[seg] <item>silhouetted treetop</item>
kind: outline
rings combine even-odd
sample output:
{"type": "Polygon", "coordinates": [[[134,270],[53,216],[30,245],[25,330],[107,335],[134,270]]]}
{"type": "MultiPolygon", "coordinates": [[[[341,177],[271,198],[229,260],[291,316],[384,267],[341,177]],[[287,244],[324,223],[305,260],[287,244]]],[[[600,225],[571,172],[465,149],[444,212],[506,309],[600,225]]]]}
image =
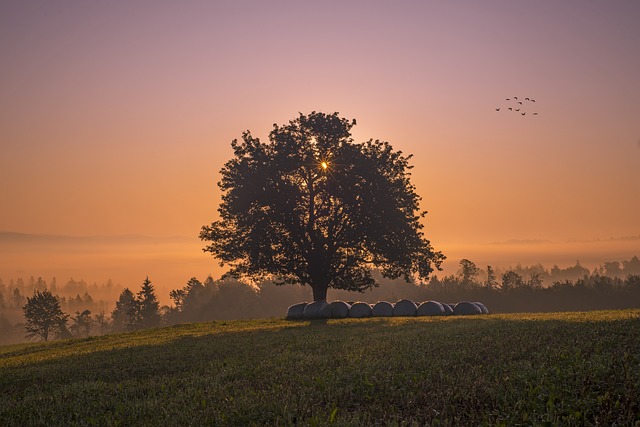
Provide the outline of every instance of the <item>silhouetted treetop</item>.
{"type": "Polygon", "coordinates": [[[38,337],[47,342],[52,334],[60,335],[67,331],[66,326],[69,315],[64,313],[61,309],[59,301],[50,291],[46,290],[40,291],[36,290],[31,298],[27,297],[27,301],[23,308],[24,315],[26,322],[25,328],[27,333],[26,337],[31,338],[38,337]]]}

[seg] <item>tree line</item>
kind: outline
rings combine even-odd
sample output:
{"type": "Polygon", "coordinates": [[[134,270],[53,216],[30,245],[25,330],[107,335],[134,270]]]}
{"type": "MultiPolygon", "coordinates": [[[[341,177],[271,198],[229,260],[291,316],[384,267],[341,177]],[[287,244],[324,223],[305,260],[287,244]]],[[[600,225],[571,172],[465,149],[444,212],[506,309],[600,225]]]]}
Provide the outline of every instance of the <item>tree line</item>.
{"type": "Polygon", "coordinates": [[[53,294],[58,296],[62,307],[68,311],[75,311],[82,308],[90,308],[94,311],[101,311],[106,310],[118,288],[110,278],[106,283],[100,284],[95,283],[90,284],[83,280],[76,280],[72,278],[60,285],[55,276],[48,282],[41,277],[30,276],[27,280],[23,278],[11,279],[6,283],[0,277],[0,309],[22,309],[27,297],[37,291],[49,290],[53,294]]]}
{"type": "Polygon", "coordinates": [[[110,322],[109,312],[113,306],[113,298],[119,291],[119,287],[110,280],[103,284],[91,283],[71,278],[65,282],[59,284],[55,277],[48,281],[40,277],[31,276],[27,279],[21,277],[4,282],[0,277],[0,344],[5,344],[19,342],[24,340],[24,307],[28,297],[46,290],[56,297],[62,311],[68,313],[72,313],[69,318],[70,323],[78,314],[85,314],[79,319],[81,323],[87,316],[87,312],[91,313],[91,323],[96,325],[92,333],[106,333],[105,324],[110,322]]]}
{"type": "Polygon", "coordinates": [[[607,262],[591,271],[578,262],[573,266],[562,269],[554,265],[549,271],[540,265],[510,268],[498,275],[490,265],[484,270],[477,267],[472,261],[465,259],[460,261],[457,275],[451,275],[440,278],[434,275],[428,283],[421,286],[431,299],[444,301],[475,300],[481,301],[495,312],[531,312],[576,311],[635,308],[640,307],[640,260],[635,255],[631,260],[621,262],[607,262]]]}
{"type": "MultiPolygon", "coordinates": [[[[375,302],[383,300],[393,302],[405,298],[417,301],[437,300],[444,302],[456,302],[464,300],[482,300],[493,312],[525,312],[628,308],[640,306],[640,260],[635,256],[629,261],[623,261],[620,265],[624,266],[627,275],[608,276],[606,268],[600,266],[591,271],[577,263],[564,269],[554,266],[549,271],[540,265],[530,267],[516,266],[499,274],[490,266],[483,270],[467,259],[460,260],[457,274],[442,277],[434,276],[427,282],[419,282],[385,279],[379,271],[372,271],[372,276],[382,284],[363,292],[357,292],[333,289],[329,291],[330,299],[375,302]]],[[[203,282],[193,276],[182,288],[172,290],[169,294],[172,304],[160,308],[160,324],[251,318],[282,317],[290,305],[312,299],[308,288],[303,286],[280,286],[271,281],[248,284],[232,278],[213,280],[210,275],[203,282]]],[[[135,313],[134,304],[126,289],[119,299],[119,305],[130,308],[121,312],[135,313]]],[[[129,331],[139,327],[135,314],[127,318],[134,322],[120,322],[118,328],[128,324],[129,331]]]]}
{"type": "MultiPolygon", "coordinates": [[[[25,297],[23,308],[24,322],[13,325],[0,314],[0,337],[9,332],[23,334],[26,338],[44,340],[75,337],[80,338],[109,333],[126,332],[181,323],[232,319],[282,317],[288,306],[312,298],[309,289],[303,286],[280,286],[271,281],[249,284],[230,278],[215,280],[210,275],[203,281],[192,276],[183,287],[169,291],[170,305],[160,305],[152,281],[147,277],[136,292],[126,288],[122,290],[111,313],[93,313],[87,309],[66,313],[61,303],[62,298],[45,288],[34,290],[32,297],[25,297]]],[[[382,301],[394,302],[404,298],[419,301],[433,300],[442,302],[481,301],[493,312],[527,312],[633,308],[640,306],[640,273],[640,260],[635,257],[620,263],[606,263],[590,271],[578,263],[563,269],[555,266],[548,270],[540,265],[514,267],[498,273],[489,265],[484,270],[468,259],[460,260],[458,273],[442,277],[434,276],[427,282],[416,283],[411,281],[384,279],[378,270],[371,273],[382,284],[363,293],[340,290],[330,290],[330,299],[373,302],[382,301]],[[620,270],[605,266],[619,264],[620,270]]]]}

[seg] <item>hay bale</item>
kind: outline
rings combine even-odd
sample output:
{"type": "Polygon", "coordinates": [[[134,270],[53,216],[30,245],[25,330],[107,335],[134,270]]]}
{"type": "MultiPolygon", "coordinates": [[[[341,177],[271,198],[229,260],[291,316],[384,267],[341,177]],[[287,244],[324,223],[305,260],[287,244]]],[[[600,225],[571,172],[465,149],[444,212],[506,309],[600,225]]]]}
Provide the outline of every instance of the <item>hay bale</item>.
{"type": "Polygon", "coordinates": [[[483,303],[479,302],[473,302],[479,307],[481,308],[482,314],[489,314],[489,312],[485,305],[483,303]]]}
{"type": "Polygon", "coordinates": [[[354,318],[358,318],[371,317],[372,310],[370,305],[364,302],[355,302],[350,308],[349,313],[349,317],[354,318]]]}
{"type": "Polygon", "coordinates": [[[410,316],[415,316],[417,312],[417,308],[416,304],[412,301],[404,299],[395,303],[393,310],[393,316],[403,316],[401,317],[410,316]]]}
{"type": "Polygon", "coordinates": [[[442,303],[442,305],[445,311],[445,315],[448,316],[452,315],[454,314],[453,310],[454,304],[442,303]]]}
{"type": "Polygon", "coordinates": [[[289,306],[288,308],[286,318],[288,320],[299,320],[303,319],[303,315],[305,307],[309,303],[305,302],[300,303],[289,306]]]}
{"type": "Polygon", "coordinates": [[[389,317],[393,316],[393,304],[386,301],[379,301],[373,306],[372,311],[372,317],[389,317]]]}
{"type": "Polygon", "coordinates": [[[303,315],[303,319],[307,320],[328,318],[330,315],[330,310],[329,305],[326,300],[320,300],[307,304],[304,308],[303,315]]]}
{"type": "Polygon", "coordinates": [[[472,302],[464,301],[456,304],[453,310],[455,315],[473,315],[482,314],[481,308],[472,302]]]}
{"type": "Polygon", "coordinates": [[[343,301],[334,301],[329,304],[330,310],[330,318],[345,318],[349,316],[349,311],[351,306],[347,303],[343,301]]]}
{"type": "Polygon", "coordinates": [[[421,303],[418,307],[417,312],[417,316],[441,316],[445,315],[445,310],[442,304],[438,302],[434,301],[428,301],[421,303]]]}

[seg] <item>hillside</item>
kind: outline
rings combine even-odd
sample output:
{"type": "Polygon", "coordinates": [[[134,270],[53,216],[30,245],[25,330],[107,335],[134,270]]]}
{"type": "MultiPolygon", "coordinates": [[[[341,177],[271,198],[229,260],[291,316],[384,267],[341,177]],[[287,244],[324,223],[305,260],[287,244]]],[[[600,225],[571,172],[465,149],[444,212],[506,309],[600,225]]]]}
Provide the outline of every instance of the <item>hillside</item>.
{"type": "Polygon", "coordinates": [[[308,425],[414,425],[544,424],[570,424],[631,425],[640,421],[640,310],[529,315],[491,315],[479,317],[407,318],[290,322],[279,319],[188,324],[154,330],[85,339],[0,347],[0,425],[308,425]]]}

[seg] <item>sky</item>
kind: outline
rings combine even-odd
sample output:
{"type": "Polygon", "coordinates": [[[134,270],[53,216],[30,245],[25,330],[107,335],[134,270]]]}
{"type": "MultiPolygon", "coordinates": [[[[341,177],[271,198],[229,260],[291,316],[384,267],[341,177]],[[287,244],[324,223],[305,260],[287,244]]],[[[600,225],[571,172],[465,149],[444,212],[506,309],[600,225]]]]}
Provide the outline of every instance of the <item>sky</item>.
{"type": "Polygon", "coordinates": [[[446,1],[161,1],[63,2],[6,0],[0,4],[0,231],[55,236],[149,236],[158,239],[150,251],[142,246],[119,248],[116,259],[98,256],[90,262],[81,257],[90,248],[68,250],[53,244],[16,249],[10,239],[3,243],[0,277],[23,274],[81,274],[88,280],[105,281],[111,273],[125,283],[156,273],[166,283],[221,272],[214,260],[200,252],[199,229],[217,218],[219,170],[232,154],[230,142],[247,129],[265,141],[274,123],[284,124],[302,112],[321,111],[357,119],[354,140],[382,139],[412,157],[412,179],[427,211],[426,232],[435,248],[446,253],[450,269],[463,257],[493,264],[573,261],[582,258],[622,260],[640,253],[640,198],[640,24],[640,3],[636,0],[446,1]],[[536,99],[525,103],[527,116],[514,111],[513,97],[536,99]]]}

